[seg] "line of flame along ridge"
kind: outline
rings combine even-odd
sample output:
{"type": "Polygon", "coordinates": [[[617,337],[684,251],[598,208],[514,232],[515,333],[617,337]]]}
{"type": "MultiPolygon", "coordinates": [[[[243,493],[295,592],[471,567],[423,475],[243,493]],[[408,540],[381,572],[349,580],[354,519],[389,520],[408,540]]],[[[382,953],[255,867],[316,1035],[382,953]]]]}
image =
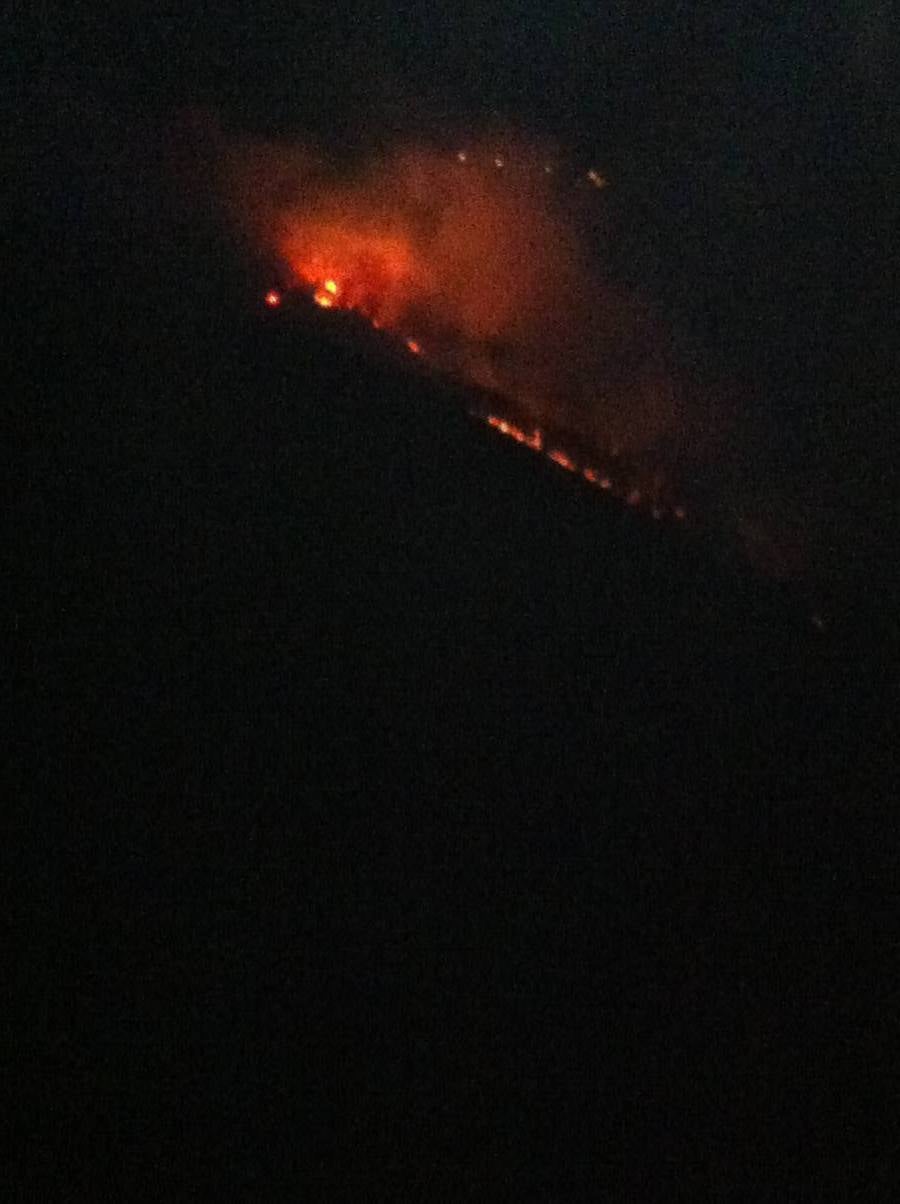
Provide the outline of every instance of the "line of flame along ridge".
{"type": "MultiPolygon", "coordinates": [[[[540,454],[568,473],[578,476],[590,485],[619,499],[633,509],[646,507],[646,512],[655,520],[670,518],[680,523],[685,521],[688,512],[682,504],[665,505],[658,495],[658,489],[648,493],[628,480],[617,481],[611,469],[602,470],[594,465],[581,463],[575,455],[560,446],[561,439],[558,435],[551,440],[541,428],[528,429],[500,415],[471,411],[472,415],[502,435],[540,454]]],[[[360,314],[376,329],[381,329],[381,323],[369,313],[365,305],[354,305],[333,275],[311,280],[304,274],[309,296],[318,307],[325,310],[338,309],[349,310],[360,314]]],[[[399,334],[400,341],[411,354],[424,357],[426,353],[420,340],[409,334],[399,334]]],[[[277,308],[282,304],[283,293],[271,288],[264,296],[264,303],[270,308],[277,308]]]]}

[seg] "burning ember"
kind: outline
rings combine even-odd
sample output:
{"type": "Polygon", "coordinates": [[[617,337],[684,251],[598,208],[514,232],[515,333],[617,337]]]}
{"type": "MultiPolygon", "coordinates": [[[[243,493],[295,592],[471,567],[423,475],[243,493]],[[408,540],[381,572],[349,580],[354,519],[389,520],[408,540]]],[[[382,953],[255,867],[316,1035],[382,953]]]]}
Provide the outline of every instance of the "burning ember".
{"type": "Polygon", "coordinates": [[[264,301],[269,308],[277,308],[281,303],[281,294],[275,290],[270,290],[265,294],[264,301]]]}
{"type": "MultiPolygon", "coordinates": [[[[542,454],[555,464],[569,472],[580,475],[582,479],[592,486],[606,492],[612,491],[630,507],[639,508],[646,499],[639,488],[622,485],[614,490],[612,478],[594,465],[579,464],[578,458],[556,447],[547,449],[545,434],[538,428],[530,432],[510,421],[497,415],[489,414],[482,419],[490,427],[514,441],[542,454]]],[[[656,496],[649,508],[649,514],[656,521],[663,519],[669,512],[677,521],[683,521],[686,517],[685,509],[679,505],[669,510],[656,496]]]]}
{"type": "Polygon", "coordinates": [[[528,446],[537,451],[543,450],[543,436],[540,429],[536,429],[530,434],[526,433],[523,429],[503,419],[490,414],[486,419],[487,424],[521,444],[528,446]]]}
{"type": "Polygon", "coordinates": [[[563,452],[558,450],[553,450],[548,453],[548,458],[561,467],[571,472],[576,472],[576,466],[572,459],[563,452]]]}

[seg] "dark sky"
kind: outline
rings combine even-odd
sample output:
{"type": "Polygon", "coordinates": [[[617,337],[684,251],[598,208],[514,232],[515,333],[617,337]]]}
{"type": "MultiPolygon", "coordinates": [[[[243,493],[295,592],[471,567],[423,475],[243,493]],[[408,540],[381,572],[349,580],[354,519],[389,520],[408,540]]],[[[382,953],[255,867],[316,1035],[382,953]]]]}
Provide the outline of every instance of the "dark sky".
{"type": "Polygon", "coordinates": [[[550,6],[531,0],[456,3],[452,6],[360,2],[326,6],[231,0],[228,4],[126,5],[111,16],[72,5],[54,15],[52,7],[32,20],[59,69],[77,73],[82,66],[95,84],[133,92],[135,88],[246,105],[263,113],[281,110],[312,118],[324,100],[352,109],[355,98],[368,91],[444,100],[453,107],[481,111],[493,104],[579,123],[610,104],[624,106],[632,120],[640,108],[649,119],[668,107],[706,106],[705,118],[718,124],[746,106],[758,111],[805,102],[815,108],[826,92],[843,93],[851,80],[868,91],[885,85],[897,29],[889,7],[878,0],[852,5],[839,1],[810,6],[728,2],[712,6],[678,3],[563,3],[550,6]]]}

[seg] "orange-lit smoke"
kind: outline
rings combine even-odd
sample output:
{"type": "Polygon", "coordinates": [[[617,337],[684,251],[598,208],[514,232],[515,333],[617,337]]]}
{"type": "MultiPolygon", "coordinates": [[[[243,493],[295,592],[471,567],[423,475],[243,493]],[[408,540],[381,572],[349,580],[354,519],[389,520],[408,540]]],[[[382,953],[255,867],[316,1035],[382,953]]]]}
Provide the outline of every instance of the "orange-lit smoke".
{"type": "MultiPolygon", "coordinates": [[[[409,349],[470,382],[508,395],[533,425],[568,430],[592,448],[637,456],[690,443],[689,415],[669,367],[665,340],[646,309],[605,279],[595,247],[588,252],[583,211],[570,174],[548,169],[548,150],[507,134],[467,141],[463,148],[401,147],[378,155],[352,171],[338,172],[307,150],[256,144],[231,149],[227,179],[233,209],[256,251],[279,261],[286,284],[303,287],[321,308],[350,308],[403,337],[409,349]]],[[[605,201],[595,185],[586,189],[596,210],[605,201]]]]}
{"type": "Polygon", "coordinates": [[[284,291],[299,289],[324,310],[354,310],[437,368],[503,396],[507,404],[488,402],[480,416],[502,433],[649,518],[712,525],[736,540],[752,563],[771,576],[803,576],[811,570],[810,515],[785,497],[778,508],[769,504],[770,483],[762,476],[748,489],[745,416],[740,387],[707,367],[701,384],[681,371],[667,333],[644,300],[612,281],[605,267],[603,239],[609,237],[617,182],[598,166],[576,169],[547,147],[503,130],[439,146],[419,144],[381,148],[350,168],[306,146],[247,140],[217,144],[219,177],[231,223],[249,255],[266,266],[265,288],[276,278],[284,291]]]}

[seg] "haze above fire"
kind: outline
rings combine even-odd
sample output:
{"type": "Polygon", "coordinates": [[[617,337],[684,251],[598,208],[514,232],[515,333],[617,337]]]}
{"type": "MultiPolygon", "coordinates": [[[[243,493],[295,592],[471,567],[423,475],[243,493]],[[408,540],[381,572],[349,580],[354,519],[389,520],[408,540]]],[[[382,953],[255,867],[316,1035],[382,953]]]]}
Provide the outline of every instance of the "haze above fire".
{"type": "Polygon", "coordinates": [[[611,246],[605,201],[616,189],[599,164],[574,166],[542,142],[503,129],[449,143],[399,142],[348,163],[309,145],[245,138],[232,141],[221,153],[222,181],[230,217],[251,256],[279,276],[282,287],[303,289],[325,309],[351,309],[393,333],[436,366],[471,384],[503,394],[523,429],[551,429],[570,437],[580,463],[605,465],[618,456],[628,465],[624,476],[649,505],[702,507],[705,521],[726,531],[764,571],[787,577],[805,571],[808,523],[782,488],[778,495],[748,465],[739,386],[699,384],[680,366],[673,339],[647,300],[612,280],[603,252],[611,246]]]}
{"type": "Polygon", "coordinates": [[[605,454],[613,449],[658,459],[675,444],[683,451],[697,438],[682,390],[675,386],[667,339],[644,303],[606,280],[594,240],[607,180],[595,166],[575,174],[561,166],[550,148],[509,133],[468,140],[459,148],[401,144],[342,171],[310,148],[246,141],[228,151],[226,179],[232,211],[255,253],[279,263],[285,284],[306,286],[325,305],[356,309],[375,323],[420,340],[431,358],[468,381],[507,394],[536,423],[563,427],[605,454]]]}

